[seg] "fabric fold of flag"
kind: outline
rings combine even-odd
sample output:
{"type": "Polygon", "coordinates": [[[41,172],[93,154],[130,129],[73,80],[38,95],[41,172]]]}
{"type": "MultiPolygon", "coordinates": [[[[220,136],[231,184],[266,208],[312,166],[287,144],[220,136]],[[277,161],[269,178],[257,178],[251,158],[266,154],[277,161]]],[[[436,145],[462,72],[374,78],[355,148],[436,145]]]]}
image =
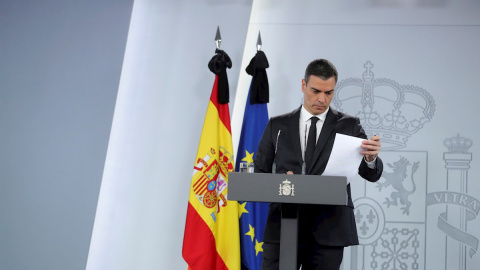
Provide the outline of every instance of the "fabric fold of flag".
{"type": "Polygon", "coordinates": [[[182,255],[191,270],[202,270],[207,269],[216,270],[225,269],[236,270],[240,269],[240,248],[239,239],[238,206],[236,202],[227,202],[228,180],[228,173],[234,171],[234,161],[229,110],[228,103],[220,104],[218,96],[219,75],[215,75],[215,80],[206,115],[199,145],[194,165],[189,197],[182,255]]]}

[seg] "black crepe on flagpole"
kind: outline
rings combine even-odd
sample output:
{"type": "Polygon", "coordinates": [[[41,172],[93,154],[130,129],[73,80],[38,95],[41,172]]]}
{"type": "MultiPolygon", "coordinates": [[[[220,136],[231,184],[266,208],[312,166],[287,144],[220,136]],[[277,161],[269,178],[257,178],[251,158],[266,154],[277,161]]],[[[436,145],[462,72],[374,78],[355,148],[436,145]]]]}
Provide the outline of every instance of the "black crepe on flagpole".
{"type": "Polygon", "coordinates": [[[218,100],[220,104],[224,104],[229,103],[229,88],[228,79],[226,71],[226,68],[231,68],[232,64],[231,60],[227,54],[222,50],[216,49],[215,54],[209,62],[208,64],[209,70],[218,76],[218,100]]]}
{"type": "Polygon", "coordinates": [[[252,59],[246,69],[246,71],[249,75],[253,76],[252,81],[250,92],[250,104],[261,104],[269,102],[269,87],[267,74],[265,69],[269,67],[268,59],[263,51],[259,50],[256,54],[252,59]]]}

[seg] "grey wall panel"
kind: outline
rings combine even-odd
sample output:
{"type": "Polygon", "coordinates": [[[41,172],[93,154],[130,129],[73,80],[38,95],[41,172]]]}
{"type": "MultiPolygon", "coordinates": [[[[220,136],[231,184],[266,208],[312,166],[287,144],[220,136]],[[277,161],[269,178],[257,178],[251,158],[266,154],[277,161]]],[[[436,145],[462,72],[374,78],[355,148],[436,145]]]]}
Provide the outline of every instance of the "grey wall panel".
{"type": "Polygon", "coordinates": [[[6,0],[0,2],[0,269],[84,269],[86,262],[109,136],[125,48],[133,0],[111,1],[107,0],[97,1],[14,1],[6,0]]]}

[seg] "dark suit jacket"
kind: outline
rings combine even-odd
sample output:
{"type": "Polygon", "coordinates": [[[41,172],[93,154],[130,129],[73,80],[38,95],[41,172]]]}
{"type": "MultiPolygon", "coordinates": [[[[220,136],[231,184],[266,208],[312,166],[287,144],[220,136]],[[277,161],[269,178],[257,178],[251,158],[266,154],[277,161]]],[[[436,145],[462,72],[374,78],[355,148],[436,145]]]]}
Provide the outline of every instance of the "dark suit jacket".
{"type": "MultiPolygon", "coordinates": [[[[255,165],[255,172],[266,173],[271,173],[273,163],[275,162],[277,175],[291,171],[295,174],[301,174],[303,165],[299,133],[300,107],[290,113],[271,118],[265,129],[256,154],[255,165]]],[[[350,183],[346,189],[348,196],[348,206],[314,205],[303,204],[299,206],[299,240],[314,237],[319,244],[331,246],[346,246],[358,244],[358,238],[353,210],[354,206],[351,197],[350,183]]],[[[366,139],[366,135],[360,124],[359,119],[337,111],[330,108],[319,136],[314,154],[314,166],[305,174],[314,175],[321,175],[324,171],[332,150],[336,134],[338,133],[366,139]]],[[[271,202],[263,241],[271,243],[280,243],[281,204],[271,202]]],[[[361,177],[372,182],[378,181],[383,171],[383,163],[377,156],[375,169],[369,169],[364,159],[359,165],[358,172],[361,177]]]]}

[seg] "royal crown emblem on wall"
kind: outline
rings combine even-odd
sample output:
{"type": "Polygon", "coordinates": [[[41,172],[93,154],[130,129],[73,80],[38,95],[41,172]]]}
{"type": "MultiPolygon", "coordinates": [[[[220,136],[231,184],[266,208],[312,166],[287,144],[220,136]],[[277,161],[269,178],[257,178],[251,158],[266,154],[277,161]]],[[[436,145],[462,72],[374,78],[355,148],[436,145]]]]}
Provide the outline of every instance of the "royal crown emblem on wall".
{"type": "Polygon", "coordinates": [[[382,78],[376,79],[372,70],[374,65],[368,60],[364,65],[365,69],[362,78],[349,78],[339,81],[335,89],[336,93],[332,101],[335,108],[342,112],[344,108],[348,108],[347,113],[352,114],[360,118],[361,123],[368,137],[378,134],[382,139],[382,149],[387,150],[400,149],[405,147],[410,136],[420,130],[433,117],[435,109],[435,103],[433,97],[424,89],[420,87],[411,85],[402,85],[390,79],[382,78]]]}
{"type": "Polygon", "coordinates": [[[444,145],[448,148],[449,152],[456,153],[467,153],[469,149],[473,144],[473,141],[470,139],[462,137],[459,136],[461,135],[458,135],[455,137],[448,138],[444,140],[444,145]]]}

